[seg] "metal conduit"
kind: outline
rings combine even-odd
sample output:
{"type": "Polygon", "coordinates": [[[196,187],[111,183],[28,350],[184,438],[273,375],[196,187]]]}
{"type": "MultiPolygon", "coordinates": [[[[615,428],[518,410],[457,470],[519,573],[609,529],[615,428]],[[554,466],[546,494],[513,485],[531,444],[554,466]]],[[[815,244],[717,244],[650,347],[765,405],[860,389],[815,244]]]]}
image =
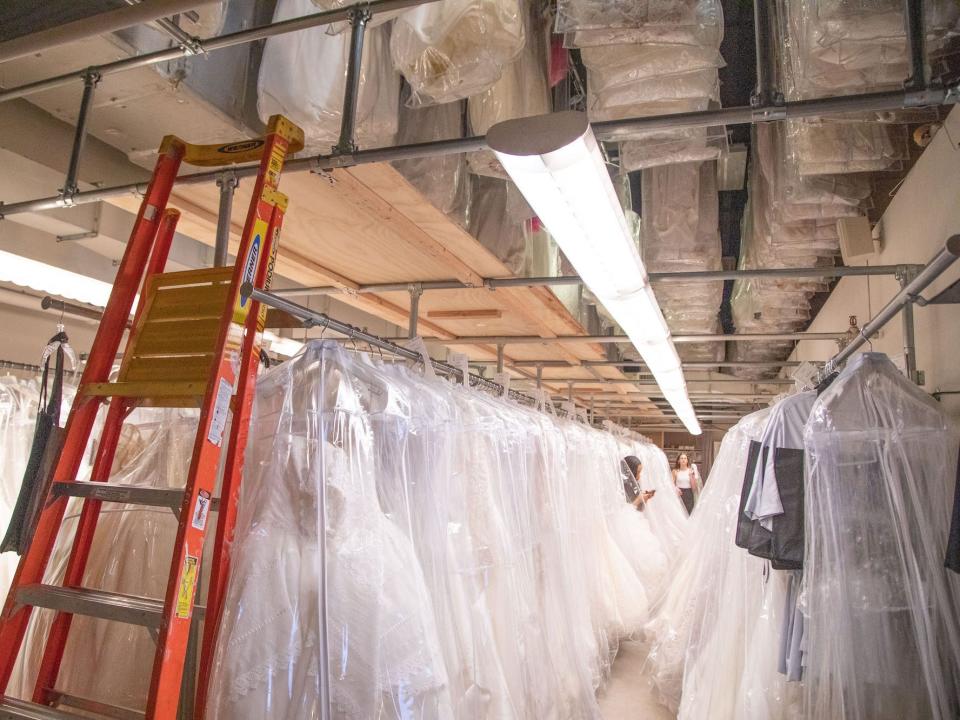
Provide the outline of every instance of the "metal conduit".
{"type": "MultiPolygon", "coordinates": [[[[504,344],[573,344],[582,343],[605,344],[632,344],[630,338],[624,335],[569,336],[546,337],[532,336],[461,336],[452,338],[424,337],[424,341],[452,345],[504,344]]],[[[739,341],[743,342],[762,341],[835,340],[850,336],[847,330],[835,332],[754,333],[730,334],[707,334],[673,335],[672,339],[674,343],[693,343],[739,341]]],[[[391,342],[401,342],[405,338],[386,338],[391,342]]]]}
{"type": "MultiPolygon", "coordinates": [[[[648,278],[655,283],[732,280],[755,278],[826,278],[832,277],[897,275],[915,266],[907,265],[881,265],[877,266],[847,266],[800,268],[776,268],[721,271],[682,271],[649,273],[648,278]]],[[[475,286],[456,280],[416,281],[369,284],[353,288],[333,286],[300,287],[274,290],[275,296],[290,297],[332,294],[359,294],[408,291],[413,284],[423,291],[452,290],[468,289],[475,286]]],[[[582,282],[579,276],[496,278],[483,279],[482,287],[493,290],[500,288],[577,285],[582,282]]]]}
{"type": "MultiPolygon", "coordinates": [[[[960,257],[960,235],[955,235],[948,238],[941,249],[910,282],[904,285],[898,293],[867,323],[863,325],[859,333],[845,347],[826,363],[823,373],[828,374],[837,368],[848,359],[899,312],[916,301],[920,294],[960,257]]],[[[913,345],[913,338],[904,337],[905,344],[913,345]]]]}
{"type": "MultiPolygon", "coordinates": [[[[644,130],[743,124],[787,118],[810,117],[849,112],[882,111],[954,103],[960,99],[959,88],[935,88],[921,91],[897,91],[802,101],[763,108],[744,107],[613,121],[593,124],[594,133],[600,140],[616,140],[622,135],[644,130]]],[[[403,160],[476,151],[487,148],[485,137],[470,137],[358,151],[348,155],[322,155],[291,160],[285,166],[285,172],[320,171],[361,164],[403,160]]],[[[297,27],[279,31],[273,26],[235,33],[231,36],[254,34],[251,38],[210,47],[205,43],[204,50],[216,49],[269,36],[348,19],[349,9],[344,9],[286,21],[277,25],[292,24],[297,27]],[[322,21],[311,20],[321,15],[325,16],[322,21]]],[[[77,193],[72,198],[72,204],[83,204],[131,193],[140,194],[146,192],[146,183],[134,183],[77,193]]],[[[65,206],[59,195],[9,204],[0,204],[0,219],[13,214],[48,210],[65,206]]],[[[180,176],[176,181],[177,186],[215,181],[221,170],[180,176]]],[[[420,4],[426,0],[375,0],[371,5],[381,11],[420,4]]],[[[0,102],[61,84],[57,83],[31,90],[29,86],[0,92],[0,102]]],[[[235,168],[237,178],[256,175],[258,165],[242,165],[235,168]]],[[[159,60],[136,63],[132,67],[173,59],[181,54],[179,50],[170,50],[159,60]]],[[[69,81],[82,78],[86,70],[69,74],[69,81]]],[[[110,66],[99,66],[96,70],[101,73],[118,71],[110,66]]],[[[37,86],[54,81],[49,80],[31,84],[37,86]]],[[[119,62],[130,63],[138,58],[119,62]]]]}

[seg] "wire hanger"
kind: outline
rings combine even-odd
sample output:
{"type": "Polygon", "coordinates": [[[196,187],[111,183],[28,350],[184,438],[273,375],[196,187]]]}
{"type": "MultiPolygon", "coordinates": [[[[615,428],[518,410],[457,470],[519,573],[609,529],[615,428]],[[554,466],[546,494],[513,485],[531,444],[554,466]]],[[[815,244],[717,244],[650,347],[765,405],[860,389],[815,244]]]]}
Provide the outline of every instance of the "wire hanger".
{"type": "Polygon", "coordinates": [[[59,347],[63,349],[65,356],[70,360],[71,370],[76,370],[78,363],[77,354],[69,344],[69,339],[66,333],[64,324],[61,322],[57,324],[57,333],[47,343],[42,353],[40,365],[43,366],[51,355],[55,353],[59,347]]]}

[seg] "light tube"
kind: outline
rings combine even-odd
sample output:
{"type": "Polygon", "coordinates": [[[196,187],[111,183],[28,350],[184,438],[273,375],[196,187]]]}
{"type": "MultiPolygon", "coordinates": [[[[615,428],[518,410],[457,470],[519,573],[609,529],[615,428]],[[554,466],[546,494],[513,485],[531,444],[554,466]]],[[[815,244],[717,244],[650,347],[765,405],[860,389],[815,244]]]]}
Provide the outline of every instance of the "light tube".
{"type": "Polygon", "coordinates": [[[507,172],[574,267],[585,284],[622,328],[652,373],[665,398],[691,434],[700,435],[701,429],[689,399],[680,361],[667,325],[649,282],[644,264],[631,234],[596,140],[584,113],[562,112],[502,122],[493,126],[487,134],[487,142],[507,172]]]}
{"type": "Polygon", "coordinates": [[[104,308],[108,301],[112,288],[112,284],[51,265],[5,251],[0,250],[0,280],[45,293],[104,308]]]}

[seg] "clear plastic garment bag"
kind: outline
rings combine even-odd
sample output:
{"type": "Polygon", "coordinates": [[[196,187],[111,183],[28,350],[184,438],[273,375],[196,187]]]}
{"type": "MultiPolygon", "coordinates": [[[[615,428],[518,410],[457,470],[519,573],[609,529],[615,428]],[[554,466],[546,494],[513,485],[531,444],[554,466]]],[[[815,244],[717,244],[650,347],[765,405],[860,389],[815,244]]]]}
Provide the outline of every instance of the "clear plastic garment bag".
{"type": "Polygon", "coordinates": [[[866,353],[855,358],[817,401],[804,434],[807,460],[804,597],[807,620],[804,717],[849,720],[953,719],[960,713],[960,577],[942,567],[957,466],[957,429],[936,402],[904,377],[884,354],[866,353]]]}

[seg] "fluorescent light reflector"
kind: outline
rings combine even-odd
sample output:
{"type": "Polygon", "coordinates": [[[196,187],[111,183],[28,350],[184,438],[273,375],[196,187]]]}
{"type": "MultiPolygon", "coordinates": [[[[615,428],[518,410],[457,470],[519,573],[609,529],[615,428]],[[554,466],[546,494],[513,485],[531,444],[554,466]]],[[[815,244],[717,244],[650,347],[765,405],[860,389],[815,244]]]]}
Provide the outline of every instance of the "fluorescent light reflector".
{"type": "Polygon", "coordinates": [[[697,436],[701,430],[688,396],[680,362],[667,325],[649,283],[645,267],[628,226],[596,140],[583,113],[563,112],[503,122],[492,127],[487,135],[488,144],[510,176],[575,268],[586,285],[623,329],[643,358],[668,401],[689,432],[697,436]]]}

